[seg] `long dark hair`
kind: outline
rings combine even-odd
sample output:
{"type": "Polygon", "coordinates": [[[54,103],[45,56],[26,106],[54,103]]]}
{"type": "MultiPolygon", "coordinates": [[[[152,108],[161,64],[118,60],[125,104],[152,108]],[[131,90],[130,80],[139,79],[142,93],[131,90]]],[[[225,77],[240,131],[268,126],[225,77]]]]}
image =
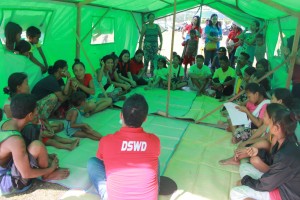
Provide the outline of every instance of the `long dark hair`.
{"type": "Polygon", "coordinates": [[[199,29],[200,27],[200,17],[199,16],[195,16],[192,18],[197,18],[197,23],[196,25],[199,29]]]}
{"type": "MultiPolygon", "coordinates": [[[[127,55],[128,53],[130,58],[130,52],[126,49],[125,49],[123,50],[122,51],[119,57],[119,62],[121,62],[122,64],[123,60],[122,59],[123,55],[127,53],[127,55]]],[[[130,59],[127,61],[130,62],[130,59]]]]}
{"type": "MultiPolygon", "coordinates": [[[[213,26],[212,20],[210,20],[214,17],[217,17],[218,19],[218,15],[216,14],[212,14],[209,21],[209,26],[213,27],[211,26],[213,26]]],[[[216,26],[219,31],[220,29],[221,23],[218,21],[217,20],[216,26]]]]}
{"type": "Polygon", "coordinates": [[[60,69],[62,69],[67,66],[67,62],[64,60],[57,60],[54,64],[54,65],[49,67],[48,69],[48,73],[50,74],[54,74],[55,73],[60,69]]]}
{"type": "Polygon", "coordinates": [[[16,73],[11,74],[8,79],[8,86],[4,88],[3,89],[4,93],[10,95],[8,96],[12,97],[16,94],[17,90],[17,87],[23,84],[24,80],[28,78],[28,76],[24,73],[20,72],[16,72],[16,73]]]}
{"type": "Polygon", "coordinates": [[[16,40],[17,33],[18,34],[22,33],[22,29],[21,26],[13,22],[8,22],[5,27],[5,31],[6,45],[7,49],[12,50],[14,50],[14,45],[17,41],[16,40]]]}

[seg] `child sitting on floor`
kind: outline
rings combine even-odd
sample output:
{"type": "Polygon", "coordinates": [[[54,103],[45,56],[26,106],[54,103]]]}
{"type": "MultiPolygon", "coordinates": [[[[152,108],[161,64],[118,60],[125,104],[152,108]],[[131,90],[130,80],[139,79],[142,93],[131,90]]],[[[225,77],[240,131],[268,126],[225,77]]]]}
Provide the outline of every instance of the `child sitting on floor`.
{"type": "Polygon", "coordinates": [[[232,143],[237,143],[240,141],[245,141],[250,138],[252,134],[252,130],[259,128],[263,123],[263,119],[264,113],[266,109],[267,104],[270,103],[270,100],[266,99],[266,96],[265,91],[263,87],[256,83],[249,83],[246,87],[245,89],[248,100],[246,104],[246,106],[237,106],[236,108],[240,111],[246,113],[247,116],[249,120],[249,122],[243,126],[237,127],[231,125],[231,120],[229,120],[230,128],[233,134],[232,141],[232,143]]]}
{"type": "Polygon", "coordinates": [[[70,101],[73,106],[67,113],[66,118],[65,124],[66,130],[68,136],[71,137],[89,138],[93,140],[99,140],[103,137],[99,133],[93,130],[88,124],[84,123],[82,123],[82,116],[80,112],[80,107],[84,106],[86,99],[86,97],[84,93],[80,91],[78,91],[73,93],[70,99],[70,101]]]}
{"type": "Polygon", "coordinates": [[[179,55],[175,55],[173,58],[173,65],[168,66],[171,67],[172,67],[171,87],[172,90],[181,89],[183,87],[188,85],[187,81],[183,81],[184,75],[184,70],[182,66],[180,64],[181,59],[179,55]]]}
{"type": "Polygon", "coordinates": [[[167,62],[165,58],[163,57],[159,57],[157,61],[157,69],[154,70],[154,76],[152,81],[151,79],[148,83],[148,86],[143,89],[148,90],[155,88],[153,87],[165,86],[167,84],[167,80],[168,70],[166,64],[167,66],[167,62]]]}

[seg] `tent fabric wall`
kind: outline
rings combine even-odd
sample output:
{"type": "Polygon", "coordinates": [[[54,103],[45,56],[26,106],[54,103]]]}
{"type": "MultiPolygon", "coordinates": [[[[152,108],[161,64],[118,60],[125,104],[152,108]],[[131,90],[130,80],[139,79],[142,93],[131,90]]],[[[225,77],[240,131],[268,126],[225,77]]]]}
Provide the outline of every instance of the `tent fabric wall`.
{"type": "MultiPolygon", "coordinates": [[[[115,36],[115,42],[106,44],[94,45],[90,45],[91,37],[91,33],[82,44],[94,67],[97,68],[99,64],[99,58],[110,52],[114,52],[118,55],[122,49],[128,49],[133,54],[137,46],[139,34],[135,21],[131,13],[132,11],[140,28],[142,27],[142,17],[149,12],[153,12],[158,17],[166,16],[173,13],[174,0],[125,0],[117,1],[95,0],[86,5],[82,5],[81,20],[81,37],[85,36],[92,26],[92,21],[93,17],[100,17],[105,13],[108,8],[112,8],[105,17],[114,18],[115,36]]],[[[49,10],[53,13],[47,27],[43,48],[49,64],[53,64],[57,59],[66,59],[70,67],[74,63],[76,44],[76,31],[77,9],[76,3],[84,3],[84,0],[3,0],[0,3],[1,34],[3,38],[4,23],[5,25],[9,19],[15,19],[16,16],[6,18],[3,14],[3,9],[8,8],[34,10],[49,10]]],[[[277,19],[281,18],[281,24],[287,36],[295,33],[296,23],[297,19],[292,17],[287,18],[292,13],[294,14],[300,11],[300,1],[290,0],[282,1],[278,0],[266,1],[273,3],[283,6],[291,11],[277,9],[264,3],[266,0],[201,0],[197,1],[191,0],[177,0],[177,4],[176,8],[177,12],[200,6],[200,4],[207,5],[223,13],[244,26],[249,26],[252,20],[257,19],[268,21],[267,37],[268,57],[271,58],[274,54],[279,32],[277,19]]],[[[19,21],[14,21],[26,29],[29,23],[27,18],[18,17],[19,21]]],[[[80,59],[88,66],[88,62],[82,52],[80,59]]],[[[1,81],[1,86],[6,85],[7,75],[1,78],[6,81],[1,81]]],[[[0,69],[3,68],[3,59],[0,59],[0,69]]],[[[1,48],[0,56],[4,56],[1,48]]],[[[91,73],[91,69],[87,67],[87,71],[91,73]]],[[[34,17],[31,22],[34,22],[34,17]]]]}

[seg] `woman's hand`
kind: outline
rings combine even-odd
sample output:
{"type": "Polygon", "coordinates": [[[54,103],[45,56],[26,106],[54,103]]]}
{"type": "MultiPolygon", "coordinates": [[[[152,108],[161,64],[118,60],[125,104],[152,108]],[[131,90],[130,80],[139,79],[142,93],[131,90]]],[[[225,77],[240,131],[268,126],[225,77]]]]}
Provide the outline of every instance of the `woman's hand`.
{"type": "Polygon", "coordinates": [[[251,157],[257,156],[258,152],[258,149],[254,147],[250,147],[246,148],[246,150],[247,154],[251,157]]]}
{"type": "Polygon", "coordinates": [[[247,114],[249,112],[248,109],[244,106],[236,106],[235,108],[238,110],[247,114]]]}

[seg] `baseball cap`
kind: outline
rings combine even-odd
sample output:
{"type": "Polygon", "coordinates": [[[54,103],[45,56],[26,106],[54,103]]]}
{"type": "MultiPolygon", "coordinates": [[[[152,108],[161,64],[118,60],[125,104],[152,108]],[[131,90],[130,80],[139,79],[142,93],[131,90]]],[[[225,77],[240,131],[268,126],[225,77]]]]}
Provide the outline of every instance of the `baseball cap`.
{"type": "Polygon", "coordinates": [[[226,53],[226,51],[227,51],[225,47],[220,47],[218,50],[218,52],[222,53],[226,53]]]}

